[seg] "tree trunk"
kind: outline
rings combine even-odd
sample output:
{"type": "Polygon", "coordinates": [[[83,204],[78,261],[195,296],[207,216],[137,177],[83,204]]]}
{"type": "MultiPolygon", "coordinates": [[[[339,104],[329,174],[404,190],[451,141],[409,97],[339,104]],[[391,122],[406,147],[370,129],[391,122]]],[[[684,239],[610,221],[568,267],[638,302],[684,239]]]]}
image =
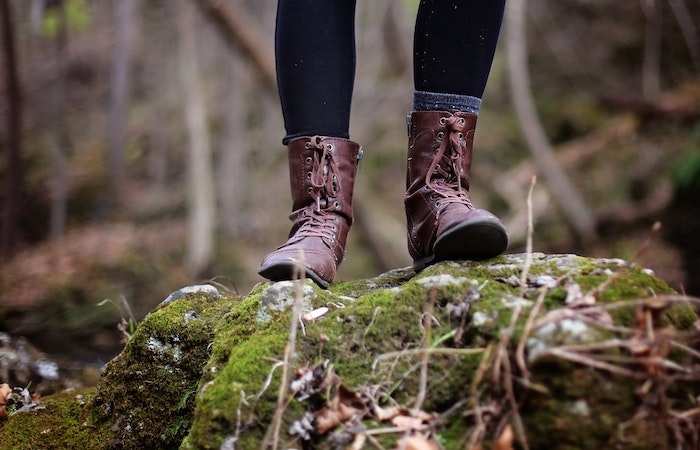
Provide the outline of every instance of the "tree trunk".
{"type": "Polygon", "coordinates": [[[13,253],[18,233],[21,173],[20,157],[21,149],[21,99],[16,51],[15,46],[15,33],[11,7],[9,0],[0,0],[0,12],[2,23],[2,37],[3,41],[8,110],[5,180],[5,190],[1,224],[2,233],[0,237],[0,255],[3,261],[7,261],[13,253]]]}
{"type": "Polygon", "coordinates": [[[126,124],[127,112],[130,96],[130,59],[132,48],[131,42],[133,9],[133,0],[120,0],[114,4],[114,15],[116,26],[115,44],[111,70],[109,123],[108,130],[108,166],[110,189],[106,205],[109,211],[121,204],[125,179],[126,124]]]}
{"type": "Polygon", "coordinates": [[[240,232],[244,225],[242,210],[246,183],[247,145],[247,140],[245,136],[245,125],[249,103],[247,98],[250,86],[250,72],[247,65],[235,49],[231,49],[226,55],[230,61],[223,66],[228,68],[223,117],[224,130],[222,130],[219,163],[217,167],[218,191],[220,218],[222,229],[229,235],[235,235],[240,232]]]}
{"type": "Polygon", "coordinates": [[[54,81],[52,89],[52,102],[51,113],[53,114],[52,147],[51,207],[50,212],[50,235],[53,241],[59,240],[64,236],[67,219],[67,191],[66,160],[69,143],[67,124],[65,117],[66,88],[64,67],[67,60],[66,50],[67,36],[67,22],[65,4],[61,2],[54,6],[58,9],[59,22],[54,51],[59,75],[54,81]]]}
{"type": "Polygon", "coordinates": [[[179,17],[180,39],[180,71],[184,103],[184,109],[189,146],[189,247],[187,262],[188,267],[193,274],[199,275],[211,261],[213,253],[214,229],[214,196],[210,139],[207,127],[205,104],[198,67],[195,28],[195,12],[190,2],[182,1],[180,5],[179,17]]]}

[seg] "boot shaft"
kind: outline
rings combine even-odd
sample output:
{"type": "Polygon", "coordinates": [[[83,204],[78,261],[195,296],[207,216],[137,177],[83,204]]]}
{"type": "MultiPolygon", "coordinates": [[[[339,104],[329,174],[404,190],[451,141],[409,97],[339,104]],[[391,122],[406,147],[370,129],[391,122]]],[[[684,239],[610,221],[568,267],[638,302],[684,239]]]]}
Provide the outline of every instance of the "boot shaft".
{"type": "Polygon", "coordinates": [[[362,149],[358,144],[348,139],[315,136],[296,138],[288,143],[290,182],[293,204],[290,218],[294,224],[289,236],[295,233],[304,220],[303,211],[307,208],[313,208],[319,211],[333,212],[344,218],[349,226],[353,223],[352,201],[355,179],[358,163],[362,156],[362,149]]]}
{"type": "Polygon", "coordinates": [[[459,111],[415,111],[407,116],[408,134],[407,192],[415,192],[422,188],[432,180],[437,178],[450,183],[457,183],[468,192],[470,185],[469,174],[471,167],[474,134],[477,120],[477,115],[459,111]]]}

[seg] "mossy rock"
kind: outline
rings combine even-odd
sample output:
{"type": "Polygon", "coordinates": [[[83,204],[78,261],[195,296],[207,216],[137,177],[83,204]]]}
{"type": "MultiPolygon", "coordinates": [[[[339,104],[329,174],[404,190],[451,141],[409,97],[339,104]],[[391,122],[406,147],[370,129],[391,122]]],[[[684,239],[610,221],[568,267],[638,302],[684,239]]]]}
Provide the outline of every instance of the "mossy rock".
{"type": "Polygon", "coordinates": [[[649,271],[625,261],[535,254],[524,286],[521,281],[526,255],[509,255],[482,262],[446,262],[431,266],[416,276],[411,269],[398,269],[371,279],[337,283],[325,291],[307,282],[260,283],[245,297],[197,291],[163,303],[141,323],[122,353],[107,365],[97,390],[83,406],[60,410],[67,417],[59,435],[50,430],[41,434],[43,421],[55,421],[56,409],[14,414],[0,430],[0,442],[49,449],[53,438],[74,435],[81,440],[64,448],[265,448],[344,448],[350,444],[392,448],[408,434],[448,449],[479,445],[488,448],[497,440],[531,448],[694,448],[700,419],[695,413],[700,383],[699,335],[695,300],[679,296],[649,271]],[[313,311],[322,317],[290,320],[313,311]]]}

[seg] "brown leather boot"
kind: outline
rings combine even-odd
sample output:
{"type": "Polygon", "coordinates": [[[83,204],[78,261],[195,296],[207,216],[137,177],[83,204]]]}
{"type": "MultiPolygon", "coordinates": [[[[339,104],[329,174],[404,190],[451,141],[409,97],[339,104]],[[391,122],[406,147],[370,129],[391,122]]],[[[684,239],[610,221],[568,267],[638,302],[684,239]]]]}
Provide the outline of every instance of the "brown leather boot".
{"type": "Polygon", "coordinates": [[[469,193],[470,184],[469,177],[473,147],[473,139],[477,116],[468,113],[455,111],[415,111],[408,116],[409,128],[409,141],[407,167],[407,191],[405,197],[409,252],[414,261],[413,266],[416,272],[423,270],[426,266],[445,260],[469,259],[474,260],[484,259],[500,255],[508,246],[507,231],[499,219],[488,211],[476,208],[472,205],[469,193]]]}
{"type": "Polygon", "coordinates": [[[358,144],[346,139],[314,136],[297,138],[288,143],[290,176],[293,210],[290,219],[293,223],[287,242],[265,257],[258,272],[262,276],[274,281],[293,279],[301,263],[305,268],[306,276],[323,288],[327,288],[336,275],[336,271],[344,257],[347,234],[353,221],[352,198],[357,167],[362,151],[358,144]]]}

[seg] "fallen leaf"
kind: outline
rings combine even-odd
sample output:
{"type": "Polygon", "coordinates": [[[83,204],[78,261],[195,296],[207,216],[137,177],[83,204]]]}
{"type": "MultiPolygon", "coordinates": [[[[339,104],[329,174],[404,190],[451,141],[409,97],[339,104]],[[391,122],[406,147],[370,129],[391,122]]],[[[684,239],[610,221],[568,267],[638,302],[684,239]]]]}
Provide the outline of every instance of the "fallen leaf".
{"type": "Polygon", "coordinates": [[[402,438],[398,443],[397,449],[408,450],[438,450],[439,448],[435,442],[421,435],[413,435],[402,438]]]}
{"type": "Polygon", "coordinates": [[[295,393],[295,397],[298,401],[302,401],[321,391],[325,379],[324,374],[326,367],[326,363],[321,363],[312,369],[306,368],[297,369],[296,377],[290,384],[290,389],[295,393]]]}
{"type": "Polygon", "coordinates": [[[413,430],[417,430],[421,428],[424,422],[421,418],[413,417],[404,415],[400,415],[391,419],[391,423],[396,427],[401,428],[413,430]]]}
{"type": "Polygon", "coordinates": [[[514,439],[512,428],[509,424],[502,431],[500,435],[494,443],[491,450],[513,450],[513,437],[514,439]]]}
{"type": "Polygon", "coordinates": [[[389,408],[383,408],[377,405],[375,405],[373,409],[373,413],[378,421],[386,421],[392,419],[400,414],[406,410],[397,406],[387,407],[389,408]]]}
{"type": "Polygon", "coordinates": [[[356,435],[350,447],[349,446],[350,450],[360,450],[364,448],[364,445],[367,439],[366,435],[361,433],[356,435]]]}
{"type": "Polygon", "coordinates": [[[355,392],[342,385],[339,385],[337,394],[329,404],[317,413],[315,422],[318,434],[323,434],[341,424],[357,416],[364,416],[367,408],[361,397],[355,392]]]}
{"type": "Polygon", "coordinates": [[[316,426],[318,434],[323,434],[350,419],[361,413],[361,411],[353,407],[341,404],[337,396],[331,403],[331,404],[319,411],[316,417],[316,426]]]}
{"type": "Polygon", "coordinates": [[[8,416],[6,410],[6,404],[8,396],[12,391],[12,390],[8,384],[5,383],[0,385],[0,418],[4,418],[8,416]]]}

